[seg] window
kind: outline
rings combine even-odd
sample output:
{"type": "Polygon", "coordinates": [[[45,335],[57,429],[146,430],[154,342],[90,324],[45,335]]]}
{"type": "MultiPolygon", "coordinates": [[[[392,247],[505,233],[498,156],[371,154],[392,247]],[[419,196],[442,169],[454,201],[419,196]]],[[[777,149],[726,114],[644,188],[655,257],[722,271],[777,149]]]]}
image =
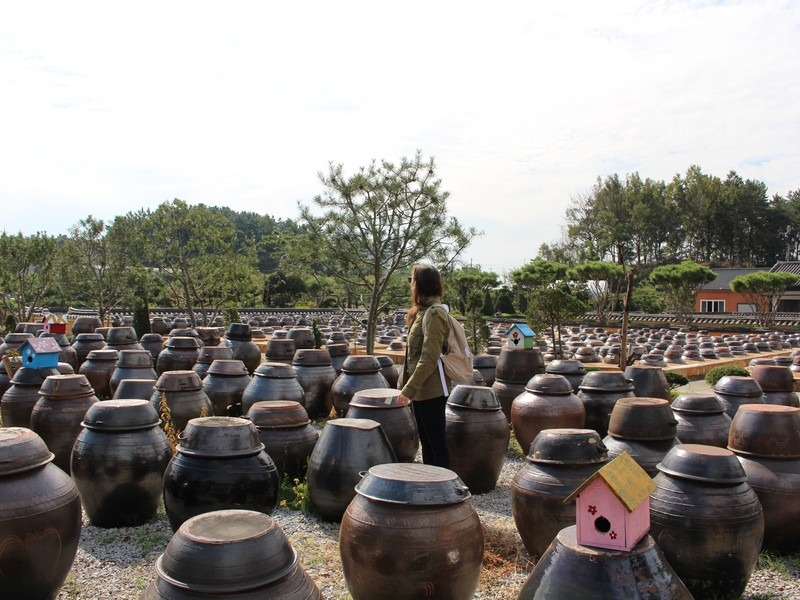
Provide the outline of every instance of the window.
{"type": "Polygon", "coordinates": [[[725,312],[725,300],[701,300],[701,312],[706,313],[721,313],[725,312]]]}

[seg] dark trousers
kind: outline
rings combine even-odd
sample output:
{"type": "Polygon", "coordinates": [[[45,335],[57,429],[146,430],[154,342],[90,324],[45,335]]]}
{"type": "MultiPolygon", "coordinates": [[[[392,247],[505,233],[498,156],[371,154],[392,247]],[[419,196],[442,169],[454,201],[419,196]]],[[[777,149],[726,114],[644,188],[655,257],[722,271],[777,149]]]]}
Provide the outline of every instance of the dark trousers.
{"type": "Polygon", "coordinates": [[[450,468],[450,462],[446,436],[446,425],[445,410],[447,398],[443,397],[421,401],[416,401],[412,403],[422,449],[423,461],[426,464],[450,468]]]}

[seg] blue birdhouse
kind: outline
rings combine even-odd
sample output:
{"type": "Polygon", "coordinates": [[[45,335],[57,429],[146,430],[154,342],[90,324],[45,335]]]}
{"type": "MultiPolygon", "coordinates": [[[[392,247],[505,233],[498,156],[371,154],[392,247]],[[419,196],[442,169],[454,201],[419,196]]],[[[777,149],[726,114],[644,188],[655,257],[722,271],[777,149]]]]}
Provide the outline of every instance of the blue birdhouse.
{"type": "Polygon", "coordinates": [[[507,348],[516,350],[517,349],[532,349],[534,345],[534,339],[536,335],[532,329],[526,324],[513,324],[506,332],[507,343],[506,344],[507,348]]]}
{"type": "Polygon", "coordinates": [[[58,365],[58,356],[60,352],[60,347],[54,338],[50,337],[32,338],[27,340],[20,346],[19,350],[21,358],[21,366],[27,368],[56,368],[58,365]]]}

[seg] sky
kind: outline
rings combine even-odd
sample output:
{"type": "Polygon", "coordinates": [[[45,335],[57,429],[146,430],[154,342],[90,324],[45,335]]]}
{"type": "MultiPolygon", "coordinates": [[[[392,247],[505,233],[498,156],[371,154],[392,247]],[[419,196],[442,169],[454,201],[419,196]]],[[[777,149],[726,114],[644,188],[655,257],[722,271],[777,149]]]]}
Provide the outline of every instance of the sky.
{"type": "Polygon", "coordinates": [[[361,2],[301,2],[14,2],[3,5],[0,18],[0,224],[6,232],[61,234],[89,214],[104,219],[175,199],[292,219],[324,189],[318,175],[335,162],[351,173],[375,160],[397,161],[418,151],[435,159],[451,215],[483,232],[463,254],[464,261],[504,275],[536,257],[540,244],[559,241],[570,201],[588,193],[599,176],[634,174],[667,181],[696,163],[706,173],[724,178],[730,170],[766,183],[771,196],[800,188],[800,5],[797,1],[580,0],[361,2]]]}

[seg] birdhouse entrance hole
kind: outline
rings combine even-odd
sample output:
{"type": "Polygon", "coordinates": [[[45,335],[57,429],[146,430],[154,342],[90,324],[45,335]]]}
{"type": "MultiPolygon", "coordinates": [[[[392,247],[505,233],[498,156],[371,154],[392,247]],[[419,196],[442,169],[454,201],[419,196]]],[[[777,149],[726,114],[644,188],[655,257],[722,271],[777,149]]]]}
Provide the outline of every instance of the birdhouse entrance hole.
{"type": "Polygon", "coordinates": [[[597,530],[602,533],[608,533],[611,528],[611,524],[609,520],[601,516],[596,519],[594,523],[597,530]]]}

